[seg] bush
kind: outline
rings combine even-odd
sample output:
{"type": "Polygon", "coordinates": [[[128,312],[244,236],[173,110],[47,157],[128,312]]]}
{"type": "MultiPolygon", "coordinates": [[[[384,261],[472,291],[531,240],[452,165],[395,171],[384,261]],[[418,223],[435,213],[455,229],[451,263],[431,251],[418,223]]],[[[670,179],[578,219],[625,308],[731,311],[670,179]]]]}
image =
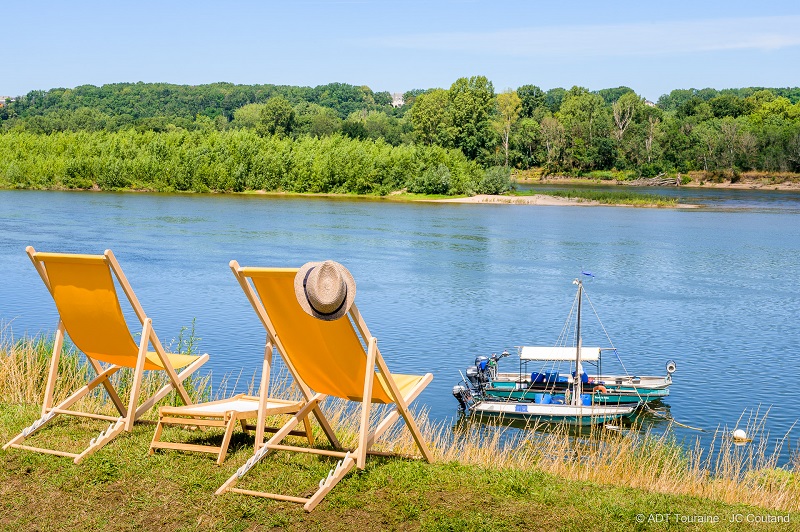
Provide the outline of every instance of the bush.
{"type": "Polygon", "coordinates": [[[447,194],[451,185],[451,173],[448,167],[443,164],[440,164],[434,168],[429,168],[412,180],[408,187],[409,192],[421,194],[447,194]]]}
{"type": "Polygon", "coordinates": [[[502,166],[495,166],[486,170],[477,186],[477,192],[480,194],[501,194],[507,192],[512,189],[511,174],[510,169],[502,166]]]}
{"type": "Polygon", "coordinates": [[[14,132],[0,133],[0,187],[19,188],[67,188],[88,189],[95,185],[110,190],[133,188],[137,190],[214,192],[256,190],[280,190],[301,192],[385,194],[406,186],[414,192],[434,194],[472,194],[478,189],[497,190],[506,186],[507,176],[500,180],[493,173],[489,179],[476,163],[467,159],[460,151],[436,146],[391,145],[381,140],[357,140],[338,134],[324,137],[300,136],[296,138],[258,135],[247,129],[231,129],[220,132],[213,130],[157,132],[149,131],[142,133],[131,130],[114,133],[105,132],[55,133],[47,135],[14,132]]]}
{"type": "Polygon", "coordinates": [[[644,164],[639,168],[641,177],[645,178],[649,178],[654,177],[663,172],[663,166],[659,163],[647,163],[649,164],[644,164]]]}

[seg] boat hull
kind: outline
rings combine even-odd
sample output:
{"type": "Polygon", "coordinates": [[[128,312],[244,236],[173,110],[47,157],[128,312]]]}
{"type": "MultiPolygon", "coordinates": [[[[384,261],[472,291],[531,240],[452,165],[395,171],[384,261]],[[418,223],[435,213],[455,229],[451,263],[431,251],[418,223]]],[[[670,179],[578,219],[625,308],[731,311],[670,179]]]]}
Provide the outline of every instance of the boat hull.
{"type": "Polygon", "coordinates": [[[485,414],[546,423],[563,424],[571,426],[586,426],[604,423],[632,415],[637,407],[633,406],[601,406],[595,405],[589,406],[525,403],[486,401],[474,404],[471,410],[474,415],[485,414]]]}

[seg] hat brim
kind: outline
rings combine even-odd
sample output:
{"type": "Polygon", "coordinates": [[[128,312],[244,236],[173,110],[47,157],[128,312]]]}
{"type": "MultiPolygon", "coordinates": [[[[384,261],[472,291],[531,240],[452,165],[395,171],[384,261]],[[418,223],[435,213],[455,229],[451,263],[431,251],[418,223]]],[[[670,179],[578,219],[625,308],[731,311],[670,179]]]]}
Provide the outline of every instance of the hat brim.
{"type": "Polygon", "coordinates": [[[296,274],[294,281],[294,286],[296,299],[303,311],[315,318],[327,321],[332,321],[340,318],[348,312],[354,301],[356,293],[356,283],[351,273],[342,265],[331,260],[341,275],[345,283],[347,290],[347,294],[344,302],[338,311],[332,314],[322,314],[316,311],[309,303],[304,285],[304,281],[309,271],[314,268],[322,264],[322,262],[309,262],[303,265],[296,274]]]}

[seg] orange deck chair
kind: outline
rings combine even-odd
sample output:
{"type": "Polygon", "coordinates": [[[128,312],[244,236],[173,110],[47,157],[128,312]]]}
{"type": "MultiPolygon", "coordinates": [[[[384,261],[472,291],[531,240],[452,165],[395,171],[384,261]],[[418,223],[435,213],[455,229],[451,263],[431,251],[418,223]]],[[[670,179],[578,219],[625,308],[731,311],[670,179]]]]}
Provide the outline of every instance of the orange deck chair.
{"type": "Polygon", "coordinates": [[[73,458],[76,464],[105,445],[123,431],[131,431],[135,421],[171,391],[176,389],[185,404],[192,404],[182,382],[208,360],[208,354],[198,356],[167,353],[153,330],[151,319],[147,317],[111,250],[106,250],[103,255],[91,255],[36,252],[30,245],[26,251],[54,300],[59,314],[59,319],[40,418],[5,445],[3,449],[16,448],[73,458]],[[110,421],[109,427],[92,440],[87,448],[79,453],[74,453],[25,445],[20,443],[57,416],[63,414],[110,421]],[[55,385],[58,377],[59,359],[66,333],[85,356],[98,375],[56,406],[52,406],[55,385]],[[120,416],[110,416],[69,409],[69,408],[99,385],[103,385],[120,416]],[[164,370],[169,378],[169,383],[139,405],[142,378],[144,370],[164,370]],[[122,312],[113,277],[117,279],[142,326],[140,340],[137,345],[128,328],[122,312]],[[128,406],[122,402],[109,379],[113,374],[126,367],[134,370],[128,406]],[[185,367],[180,374],[175,371],[185,367]],[[151,344],[154,351],[147,350],[151,344]]]}
{"type": "MultiPolygon", "coordinates": [[[[305,405],[265,444],[262,432],[256,434],[255,454],[217,490],[216,495],[232,492],[303,504],[306,511],[312,511],[330,490],[354,467],[365,468],[367,454],[390,454],[370,450],[375,441],[402,416],[424,459],[430,461],[432,455],[407,407],[432,380],[430,372],[422,376],[391,374],[377,346],[377,340],[370,333],[354,303],[346,316],[332,321],[321,321],[304,312],[296,299],[294,281],[298,269],[240,267],[236,261],[231,261],[230,266],[267,331],[270,342],[281,355],[305,397],[305,405]],[[337,457],[342,459],[326,478],[322,479],[316,492],[309,498],[247,490],[234,487],[235,483],[268,454],[278,450],[302,452],[337,457]],[[320,404],[328,395],[361,403],[360,431],[357,448],[349,451],[342,448],[320,408],[320,404]],[[297,423],[310,413],[314,414],[335,451],[310,447],[295,447],[281,443],[297,423]],[[395,408],[370,431],[369,424],[371,403],[394,404],[395,408]]],[[[263,427],[263,417],[256,427],[263,427]]]]}

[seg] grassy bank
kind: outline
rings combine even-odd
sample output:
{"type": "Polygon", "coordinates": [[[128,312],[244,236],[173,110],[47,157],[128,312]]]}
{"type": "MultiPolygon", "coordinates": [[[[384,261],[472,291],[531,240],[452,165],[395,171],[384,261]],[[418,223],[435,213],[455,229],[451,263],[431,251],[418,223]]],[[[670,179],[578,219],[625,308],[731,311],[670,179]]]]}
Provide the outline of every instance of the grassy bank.
{"type": "MultiPolygon", "coordinates": [[[[721,433],[713,460],[702,451],[678,445],[671,437],[646,434],[624,436],[604,430],[588,438],[574,439],[564,431],[545,433],[527,432],[503,438],[500,430],[483,431],[472,425],[453,426],[429,421],[422,412],[419,417],[422,431],[436,456],[433,464],[417,460],[370,458],[366,470],[348,476],[312,514],[305,514],[300,506],[229,494],[216,498],[212,492],[252,454],[252,437],[236,432],[227,461],[220,468],[206,455],[164,451],[148,458],[146,453],[154,426],[142,423],[76,466],[67,460],[15,450],[0,453],[0,505],[0,529],[84,529],[241,530],[283,528],[295,530],[386,529],[461,530],[666,530],[677,521],[681,530],[707,530],[703,516],[720,521],[712,527],[721,530],[752,529],[754,520],[790,514],[790,524],[756,524],[756,529],[793,530],[800,516],[800,479],[793,470],[775,467],[776,454],[762,447],[734,447],[721,433]]],[[[48,342],[5,339],[0,344],[0,440],[6,441],[39,416],[38,403],[48,342]]],[[[308,455],[278,453],[259,464],[240,486],[251,489],[276,489],[305,495],[334,467],[335,461],[308,455]]],[[[100,421],[73,419],[55,422],[33,438],[47,438],[58,448],[73,448],[95,436],[105,425],[100,421]]],[[[354,445],[359,412],[338,401],[329,401],[324,408],[344,445],[354,445]]],[[[415,452],[410,436],[400,425],[383,438],[380,448],[408,454],[415,452]]],[[[219,441],[221,434],[212,431],[195,432],[172,429],[166,435],[171,439],[219,441]]],[[[62,359],[66,367],[84,372],[79,355],[67,353],[62,359]]],[[[103,396],[96,396],[94,407],[110,409],[103,396]]]]}

